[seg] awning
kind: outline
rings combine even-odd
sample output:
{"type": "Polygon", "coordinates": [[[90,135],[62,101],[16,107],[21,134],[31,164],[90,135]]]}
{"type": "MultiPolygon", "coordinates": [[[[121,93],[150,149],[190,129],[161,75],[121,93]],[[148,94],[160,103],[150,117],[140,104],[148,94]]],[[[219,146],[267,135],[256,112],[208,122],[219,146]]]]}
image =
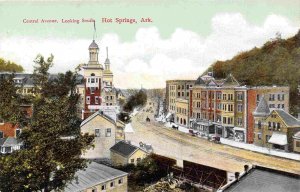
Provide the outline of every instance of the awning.
{"type": "Polygon", "coordinates": [[[271,137],[268,142],[274,144],[283,145],[287,145],[287,135],[285,134],[274,132],[273,133],[271,137]]]}
{"type": "Polygon", "coordinates": [[[246,131],[246,129],[245,128],[237,127],[232,128],[236,131],[246,131]]]}

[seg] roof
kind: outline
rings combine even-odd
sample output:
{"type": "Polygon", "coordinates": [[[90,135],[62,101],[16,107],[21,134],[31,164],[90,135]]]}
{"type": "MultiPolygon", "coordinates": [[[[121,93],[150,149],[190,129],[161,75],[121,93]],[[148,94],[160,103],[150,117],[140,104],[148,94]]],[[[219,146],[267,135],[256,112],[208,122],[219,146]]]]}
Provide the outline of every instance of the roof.
{"type": "Polygon", "coordinates": [[[8,137],[6,138],[1,138],[0,141],[0,146],[12,146],[19,145],[21,142],[15,138],[13,137],[8,137]]]}
{"type": "Polygon", "coordinates": [[[253,115],[260,116],[265,116],[269,115],[270,111],[268,104],[263,95],[262,98],[260,100],[258,105],[253,113],[253,115]]]}
{"type": "Polygon", "coordinates": [[[277,113],[288,127],[297,127],[299,126],[300,128],[300,121],[288,113],[281,109],[275,109],[274,111],[277,113]]]}
{"type": "Polygon", "coordinates": [[[199,76],[195,83],[195,85],[206,85],[206,82],[201,78],[203,77],[199,76]]]}
{"type": "Polygon", "coordinates": [[[128,157],[129,156],[137,150],[139,149],[139,148],[126,142],[127,141],[120,141],[110,148],[110,150],[115,152],[125,157],[128,157]]]}
{"type": "Polygon", "coordinates": [[[233,74],[229,74],[227,78],[225,80],[222,86],[226,86],[235,87],[240,86],[240,83],[231,75],[233,74]]]}
{"type": "Polygon", "coordinates": [[[277,132],[273,132],[272,136],[271,137],[268,142],[269,143],[275,144],[283,146],[283,145],[287,145],[287,135],[282,133],[277,132]]]}
{"type": "Polygon", "coordinates": [[[99,49],[98,45],[96,44],[95,40],[93,40],[89,47],[89,49],[94,48],[99,49]]]}
{"type": "Polygon", "coordinates": [[[253,169],[247,174],[240,179],[240,181],[236,182],[223,191],[228,192],[241,192],[239,191],[248,192],[283,192],[281,191],[288,192],[298,192],[299,190],[299,184],[300,182],[299,175],[294,175],[283,172],[265,168],[266,169],[256,168],[254,169],[253,169]]]}
{"type": "Polygon", "coordinates": [[[89,164],[88,164],[87,168],[82,170],[77,171],[75,174],[75,178],[79,178],[73,180],[69,183],[68,183],[64,189],[65,192],[77,192],[82,191],[86,189],[117,178],[122,177],[127,175],[128,174],[124,172],[104,165],[93,162],[89,164]]]}
{"type": "Polygon", "coordinates": [[[300,131],[296,133],[295,133],[293,137],[299,139],[300,139],[300,131]]]}
{"type": "Polygon", "coordinates": [[[99,116],[97,115],[101,116],[109,121],[114,124],[115,124],[115,121],[110,117],[104,113],[102,112],[104,111],[98,110],[100,111],[97,111],[93,114],[91,115],[83,121],[82,122],[80,126],[82,127],[83,126],[87,123],[93,119],[97,116],[99,116]]]}

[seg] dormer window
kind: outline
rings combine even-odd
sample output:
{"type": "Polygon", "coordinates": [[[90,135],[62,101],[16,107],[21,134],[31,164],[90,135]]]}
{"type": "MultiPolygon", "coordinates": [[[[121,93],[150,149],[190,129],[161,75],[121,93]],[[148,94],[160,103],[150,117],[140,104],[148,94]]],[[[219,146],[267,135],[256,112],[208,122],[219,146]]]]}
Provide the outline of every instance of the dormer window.
{"type": "Polygon", "coordinates": [[[91,76],[95,76],[94,72],[93,74],[92,72],[91,76]]]}

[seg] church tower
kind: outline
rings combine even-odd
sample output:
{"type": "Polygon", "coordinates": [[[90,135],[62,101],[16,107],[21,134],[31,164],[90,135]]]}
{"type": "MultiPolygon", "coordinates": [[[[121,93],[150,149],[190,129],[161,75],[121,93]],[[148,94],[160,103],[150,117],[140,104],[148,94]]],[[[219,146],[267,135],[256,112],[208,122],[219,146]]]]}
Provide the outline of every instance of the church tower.
{"type": "Polygon", "coordinates": [[[94,39],[93,40],[88,49],[89,51],[89,59],[88,64],[83,65],[82,68],[84,79],[84,88],[85,86],[84,95],[84,99],[83,97],[84,102],[83,119],[87,118],[90,115],[95,112],[99,110],[102,102],[102,96],[101,92],[103,85],[103,69],[104,71],[102,64],[99,63],[98,56],[99,52],[99,48],[97,44],[94,39]]]}
{"type": "Polygon", "coordinates": [[[105,68],[103,74],[104,87],[112,87],[113,85],[113,74],[110,69],[110,61],[108,55],[108,47],[106,47],[107,56],[104,65],[105,63],[105,68]]]}

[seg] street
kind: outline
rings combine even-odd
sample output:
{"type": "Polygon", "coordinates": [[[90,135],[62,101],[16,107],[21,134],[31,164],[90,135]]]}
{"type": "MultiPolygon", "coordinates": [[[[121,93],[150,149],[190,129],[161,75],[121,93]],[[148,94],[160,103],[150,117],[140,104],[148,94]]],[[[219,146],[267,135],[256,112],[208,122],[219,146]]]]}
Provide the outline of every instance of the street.
{"type": "Polygon", "coordinates": [[[126,140],[132,141],[132,143],[137,144],[140,142],[148,143],[152,145],[155,153],[176,159],[190,161],[201,164],[217,168],[231,172],[242,172],[245,164],[252,165],[258,165],[289,172],[300,174],[300,162],[258,153],[246,150],[236,148],[225,145],[214,143],[201,138],[195,137],[179,131],[164,127],[164,126],[154,120],[154,113],[141,111],[136,116],[132,117],[132,122],[131,122],[134,132],[132,133],[126,133],[126,140]],[[146,123],[146,118],[149,117],[151,121],[146,123]]]}

